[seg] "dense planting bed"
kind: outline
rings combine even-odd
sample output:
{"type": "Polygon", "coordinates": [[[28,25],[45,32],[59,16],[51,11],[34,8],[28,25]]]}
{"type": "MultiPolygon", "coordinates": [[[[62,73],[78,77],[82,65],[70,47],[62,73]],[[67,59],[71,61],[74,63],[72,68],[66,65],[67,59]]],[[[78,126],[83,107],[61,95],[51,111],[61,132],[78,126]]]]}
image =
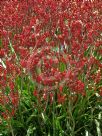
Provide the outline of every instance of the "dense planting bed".
{"type": "Polygon", "coordinates": [[[0,136],[72,136],[101,136],[102,132],[102,1],[100,0],[29,0],[1,0],[0,3],[0,136]]]}

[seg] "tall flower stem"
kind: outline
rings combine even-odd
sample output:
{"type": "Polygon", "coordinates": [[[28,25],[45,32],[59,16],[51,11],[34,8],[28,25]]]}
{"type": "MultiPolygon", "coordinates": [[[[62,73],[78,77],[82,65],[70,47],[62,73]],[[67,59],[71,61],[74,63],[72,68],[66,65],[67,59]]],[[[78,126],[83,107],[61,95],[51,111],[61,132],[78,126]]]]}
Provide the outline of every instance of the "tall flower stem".
{"type": "Polygon", "coordinates": [[[55,117],[55,94],[54,92],[53,101],[53,112],[52,110],[53,114],[53,136],[56,136],[56,130],[55,117]]]}

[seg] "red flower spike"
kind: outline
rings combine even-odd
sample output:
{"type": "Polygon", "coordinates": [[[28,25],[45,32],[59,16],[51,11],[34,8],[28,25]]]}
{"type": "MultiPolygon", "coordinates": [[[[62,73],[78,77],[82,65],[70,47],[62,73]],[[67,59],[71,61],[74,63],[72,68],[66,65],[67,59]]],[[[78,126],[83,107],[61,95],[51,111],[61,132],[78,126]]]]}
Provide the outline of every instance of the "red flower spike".
{"type": "Polygon", "coordinates": [[[34,89],[33,94],[36,98],[38,94],[38,92],[39,91],[35,90],[34,89]]]}
{"type": "MultiPolygon", "coordinates": [[[[5,1],[1,0],[0,3],[0,57],[4,60],[0,64],[4,69],[0,68],[0,89],[4,90],[9,84],[12,91],[15,87],[8,82],[12,79],[15,83],[15,79],[18,75],[22,76],[22,72],[25,74],[30,73],[32,80],[36,81],[38,86],[40,84],[49,91],[53,90],[54,91],[59,89],[59,85],[67,85],[70,90],[76,93],[84,95],[85,93],[84,91],[85,85],[89,85],[92,79],[95,83],[99,83],[102,78],[102,75],[95,75],[94,71],[99,67],[101,71],[102,66],[101,61],[101,43],[102,23],[101,8],[102,2],[101,0],[97,1],[85,1],[77,0],[71,1],[67,0],[59,1],[48,0],[44,1],[43,0],[17,1],[18,0],[10,1],[5,1]],[[60,62],[64,62],[66,66],[66,70],[63,65],[60,70],[58,66],[60,62]],[[82,80],[84,74],[87,82],[83,83],[82,80]],[[97,54],[97,58],[96,59],[95,54],[97,54]],[[28,70],[24,70],[25,67],[28,70]],[[93,80],[91,77],[95,77],[93,80]]],[[[9,102],[5,95],[4,97],[9,104],[9,102]]],[[[16,99],[13,99],[13,103],[15,103],[16,99]]]]}
{"type": "Polygon", "coordinates": [[[63,90],[63,86],[59,86],[59,91],[62,92],[63,90]]]}
{"type": "Polygon", "coordinates": [[[64,95],[57,94],[58,99],[57,97],[58,101],[59,105],[60,104],[64,103],[66,98],[65,97],[64,95]]]}

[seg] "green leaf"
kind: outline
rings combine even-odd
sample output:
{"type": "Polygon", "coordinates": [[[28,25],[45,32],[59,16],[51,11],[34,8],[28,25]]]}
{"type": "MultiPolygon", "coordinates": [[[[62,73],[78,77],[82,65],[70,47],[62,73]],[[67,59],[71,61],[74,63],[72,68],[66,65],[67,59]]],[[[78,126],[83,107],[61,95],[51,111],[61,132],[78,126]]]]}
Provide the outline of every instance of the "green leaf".
{"type": "Polygon", "coordinates": [[[9,40],[9,46],[11,50],[12,53],[16,53],[15,52],[11,42],[9,40]]]}
{"type": "Polygon", "coordinates": [[[0,39],[0,47],[2,47],[2,39],[0,39]]]}
{"type": "Polygon", "coordinates": [[[14,120],[13,119],[13,123],[12,123],[15,128],[17,127],[21,128],[19,127],[25,127],[24,124],[23,125],[20,121],[14,120]]]}
{"type": "Polygon", "coordinates": [[[34,126],[33,125],[29,126],[29,127],[27,131],[27,135],[25,136],[31,136],[31,133],[32,135],[35,129],[36,131],[36,127],[32,127],[34,126]]]}
{"type": "Polygon", "coordinates": [[[59,65],[59,70],[62,72],[66,70],[66,64],[62,62],[60,62],[59,65]]]}

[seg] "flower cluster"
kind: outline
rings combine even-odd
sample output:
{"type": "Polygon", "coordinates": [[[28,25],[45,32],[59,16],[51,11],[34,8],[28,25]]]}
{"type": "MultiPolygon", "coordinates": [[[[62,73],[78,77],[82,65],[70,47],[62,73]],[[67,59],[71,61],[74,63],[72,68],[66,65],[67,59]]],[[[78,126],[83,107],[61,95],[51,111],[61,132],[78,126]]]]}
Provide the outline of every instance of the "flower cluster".
{"type": "MultiPolygon", "coordinates": [[[[93,89],[99,92],[101,87],[102,77],[102,14],[102,0],[96,0],[93,1],[89,0],[72,0],[74,1],[66,0],[62,0],[58,1],[54,0],[25,0],[21,1],[17,0],[2,0],[0,3],[0,66],[0,93],[4,95],[5,99],[10,94],[6,95],[7,86],[10,89],[9,93],[11,93],[16,89],[15,84],[15,78],[22,73],[25,68],[27,70],[23,72],[31,73],[32,80],[35,80],[37,84],[36,90],[39,89],[43,90],[44,89],[55,91],[57,89],[61,86],[67,86],[70,91],[76,94],[86,95],[86,88],[93,89]],[[41,88],[38,87],[41,86],[41,88]]],[[[58,102],[62,101],[66,97],[58,95],[58,102]]],[[[44,96],[49,92],[44,91],[44,96]]],[[[0,105],[3,105],[2,100],[0,100],[0,105]]],[[[11,104],[15,105],[15,101],[11,104]]],[[[13,97],[17,97],[14,94],[13,97]]]]}

